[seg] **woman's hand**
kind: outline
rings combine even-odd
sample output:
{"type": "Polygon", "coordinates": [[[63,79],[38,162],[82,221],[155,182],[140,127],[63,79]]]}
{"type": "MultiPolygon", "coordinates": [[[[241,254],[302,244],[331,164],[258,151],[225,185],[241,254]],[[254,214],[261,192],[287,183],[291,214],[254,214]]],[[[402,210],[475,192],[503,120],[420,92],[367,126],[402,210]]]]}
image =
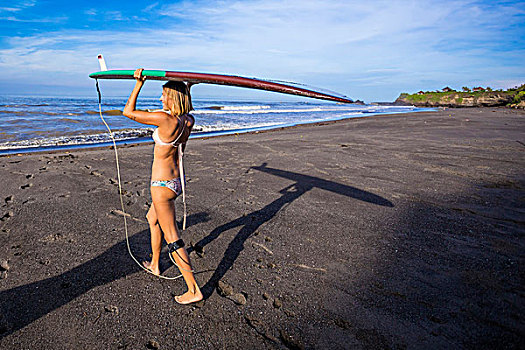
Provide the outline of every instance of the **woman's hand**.
{"type": "Polygon", "coordinates": [[[142,76],[143,68],[138,68],[140,69],[135,70],[134,74],[134,78],[138,81],[144,82],[146,80],[146,76],[142,76]]]}

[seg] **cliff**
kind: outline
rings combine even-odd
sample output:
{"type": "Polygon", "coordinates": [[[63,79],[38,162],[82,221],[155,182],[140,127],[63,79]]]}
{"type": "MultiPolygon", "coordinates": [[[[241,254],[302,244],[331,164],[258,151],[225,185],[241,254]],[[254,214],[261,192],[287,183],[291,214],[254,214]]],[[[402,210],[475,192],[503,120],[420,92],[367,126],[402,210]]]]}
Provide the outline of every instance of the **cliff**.
{"type": "Polygon", "coordinates": [[[505,91],[494,91],[462,92],[455,91],[445,92],[429,92],[414,94],[402,93],[394,103],[397,105],[412,105],[420,107],[483,107],[504,106],[518,108],[525,108],[525,84],[518,88],[505,91]]]}

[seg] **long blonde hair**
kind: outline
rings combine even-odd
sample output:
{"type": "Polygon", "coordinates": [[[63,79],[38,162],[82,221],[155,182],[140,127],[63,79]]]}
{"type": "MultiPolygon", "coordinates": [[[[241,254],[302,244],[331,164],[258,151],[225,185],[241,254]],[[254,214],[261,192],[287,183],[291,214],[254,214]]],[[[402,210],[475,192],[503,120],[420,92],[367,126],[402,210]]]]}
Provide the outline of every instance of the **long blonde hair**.
{"type": "Polygon", "coordinates": [[[193,109],[190,92],[190,87],[186,83],[178,81],[169,81],[163,85],[163,89],[166,95],[166,104],[172,115],[176,116],[180,116],[188,113],[193,109]]]}

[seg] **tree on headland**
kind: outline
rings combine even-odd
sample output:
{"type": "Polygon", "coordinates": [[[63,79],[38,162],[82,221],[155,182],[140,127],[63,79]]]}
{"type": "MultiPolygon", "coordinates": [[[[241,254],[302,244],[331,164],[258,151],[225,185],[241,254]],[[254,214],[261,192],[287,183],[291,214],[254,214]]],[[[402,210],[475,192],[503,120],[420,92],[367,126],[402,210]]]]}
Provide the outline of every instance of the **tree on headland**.
{"type": "Polygon", "coordinates": [[[461,88],[463,89],[462,90],[465,92],[470,92],[471,91],[469,87],[465,86],[461,88]]]}

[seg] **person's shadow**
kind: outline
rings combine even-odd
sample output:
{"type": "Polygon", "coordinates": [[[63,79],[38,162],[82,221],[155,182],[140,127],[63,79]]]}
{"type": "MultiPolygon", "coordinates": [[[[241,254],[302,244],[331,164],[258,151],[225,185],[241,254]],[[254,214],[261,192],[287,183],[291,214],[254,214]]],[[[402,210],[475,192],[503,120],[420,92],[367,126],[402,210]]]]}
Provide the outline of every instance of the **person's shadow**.
{"type": "MultiPolygon", "coordinates": [[[[142,270],[135,262],[131,260],[127,250],[126,240],[122,240],[94,258],[59,275],[6,290],[0,291],[0,339],[30,324],[40,318],[86,293],[93,288],[110,283],[142,270]]],[[[145,254],[150,251],[149,228],[129,237],[130,245],[134,255],[145,258],[145,254]]],[[[188,224],[192,225],[209,220],[207,213],[196,213],[188,217],[188,224]]],[[[161,267],[172,266],[166,254],[162,254],[161,267]]],[[[73,249],[81,249],[79,246],[73,249]]]]}
{"type": "Polygon", "coordinates": [[[229,244],[222,258],[210,279],[206,283],[201,289],[206,300],[210,297],[218,282],[232,266],[242,250],[244,249],[244,243],[261,225],[270,220],[285,206],[291,203],[308,191],[314,188],[319,188],[351,198],[382,206],[390,207],[394,206],[391,202],[382,197],[366,191],[350,186],[326,180],[320,178],[288,171],[267,167],[267,163],[263,163],[261,166],[249,168],[294,181],[295,183],[284,188],[280,192],[282,196],[262,208],[216,228],[207,236],[195,244],[195,247],[202,248],[214,240],[221,234],[226,231],[236,227],[241,227],[239,232],[229,244]]]}
{"type": "MultiPolygon", "coordinates": [[[[62,274],[0,292],[0,298],[3,318],[0,333],[0,338],[14,332],[75,299],[95,287],[109,283],[141,270],[135,263],[129,261],[126,252],[126,241],[121,241],[98,256],[62,274]]],[[[130,237],[130,243],[135,246],[137,241],[148,233],[147,229],[130,237]]]]}

